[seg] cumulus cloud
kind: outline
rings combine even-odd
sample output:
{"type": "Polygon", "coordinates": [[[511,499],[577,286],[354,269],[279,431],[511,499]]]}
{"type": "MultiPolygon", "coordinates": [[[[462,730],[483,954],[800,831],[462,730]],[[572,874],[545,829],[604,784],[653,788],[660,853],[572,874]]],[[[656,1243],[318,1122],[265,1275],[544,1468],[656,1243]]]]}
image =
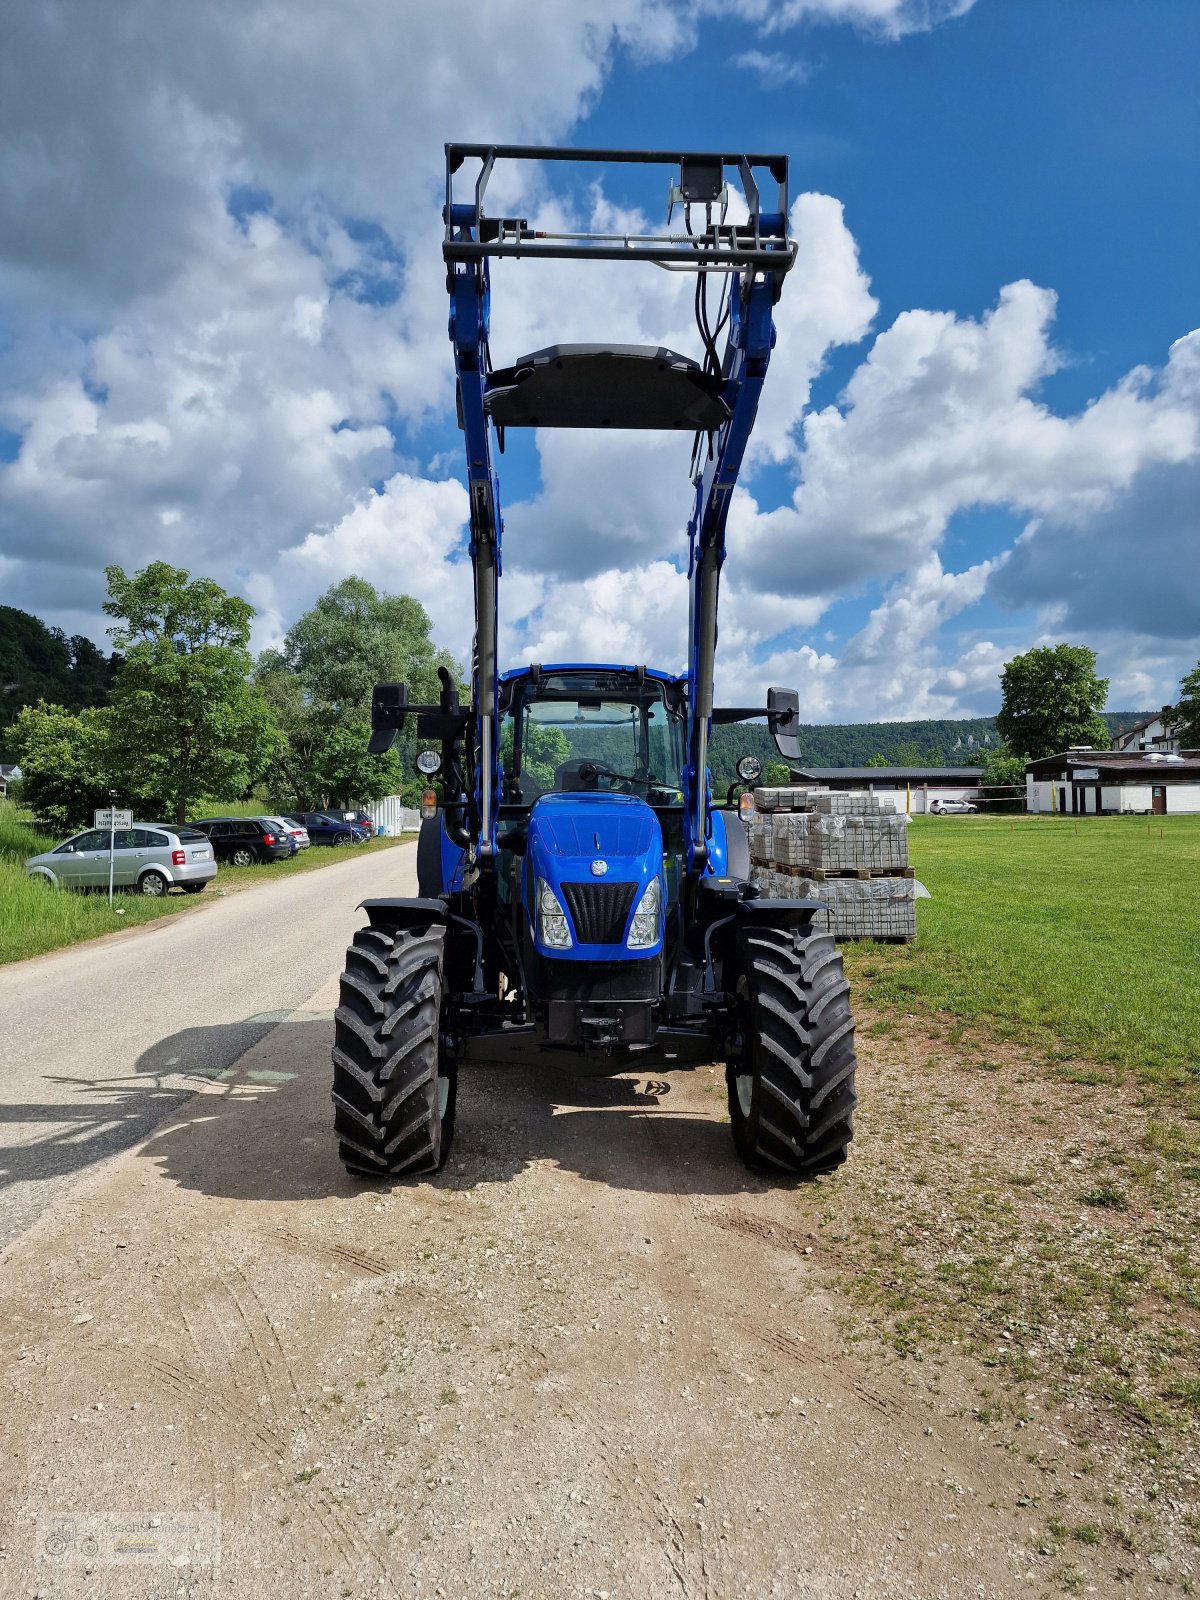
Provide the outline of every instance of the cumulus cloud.
{"type": "Polygon", "coordinates": [[[1074,416],[1060,417],[1036,397],[1037,386],[1058,364],[1049,333],[1055,305],[1054,293],[1022,280],[1002,289],[997,306],[978,320],[925,311],[906,312],[881,334],[847,385],[840,402],[806,417],[797,464],[801,477],[790,505],[739,521],[736,550],[754,582],[778,584],[800,595],[844,590],[876,576],[916,568],[940,543],[954,515],[974,506],[997,506],[1079,522],[1105,511],[1143,472],[1194,460],[1200,445],[1194,347],[1190,338],[1175,346],[1161,375],[1139,367],[1074,416]]]}
{"type": "MultiPolygon", "coordinates": [[[[334,10],[316,0],[218,0],[148,18],[143,0],[14,7],[0,57],[0,321],[5,360],[0,428],[17,440],[16,459],[0,463],[0,582],[5,600],[101,638],[102,565],[164,558],[212,575],[259,606],[258,644],[277,636],[319,591],[353,570],[424,600],[446,646],[464,658],[472,626],[438,216],[442,138],[562,139],[597,100],[616,55],[660,61],[689,51],[709,15],[737,15],[761,36],[741,65],[796,76],[778,35],[801,24],[844,23],[887,41],[964,15],[971,0],[617,0],[598,19],[550,0],[407,7],[357,0],[334,10]],[[520,95],[462,100],[462,82],[519,82],[520,95]]],[[[777,309],[779,335],[744,484],[733,500],[722,614],[719,694],[749,703],[769,681],[797,683],[811,716],[993,705],[998,656],[1013,645],[969,623],[981,595],[1035,616],[1035,628],[1098,629],[1129,688],[1160,683],[1175,658],[1154,643],[1196,636],[1195,585],[1156,582],[1156,571],[1187,572],[1197,530],[1197,336],[1176,344],[1161,371],[1138,368],[1075,415],[1056,415],[1039,394],[1055,364],[1052,291],[1016,282],[979,318],[910,310],[879,334],[836,404],[808,415],[809,396],[832,351],[867,338],[878,307],[839,202],[807,193],[792,206],[799,258],[777,309]],[[1006,506],[1029,520],[1012,553],[992,550],[961,573],[942,568],[944,538],[959,513],[979,505],[1006,506]],[[869,586],[879,603],[838,655],[806,640],[837,598],[869,586]]],[[[683,666],[688,438],[541,434],[528,445],[539,487],[509,506],[503,607],[508,658],[594,655],[683,666]]],[[[551,342],[600,338],[696,350],[690,279],[646,269],[632,293],[629,268],[498,265],[493,340],[497,364],[551,342]]],[[[549,167],[496,175],[493,196],[546,226],[642,227],[648,221],[625,193],[560,191],[549,167]]]]}

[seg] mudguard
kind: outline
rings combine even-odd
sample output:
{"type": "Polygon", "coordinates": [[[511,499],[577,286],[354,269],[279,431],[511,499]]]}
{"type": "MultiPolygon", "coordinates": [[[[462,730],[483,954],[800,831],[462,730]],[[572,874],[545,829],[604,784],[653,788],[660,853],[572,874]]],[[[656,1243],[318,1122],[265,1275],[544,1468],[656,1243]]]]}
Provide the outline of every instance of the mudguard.
{"type": "Polygon", "coordinates": [[[418,890],[420,895],[426,897],[452,893],[461,890],[465,856],[462,848],[451,841],[446,832],[443,814],[439,811],[436,817],[423,819],[418,836],[417,853],[418,890]]]}

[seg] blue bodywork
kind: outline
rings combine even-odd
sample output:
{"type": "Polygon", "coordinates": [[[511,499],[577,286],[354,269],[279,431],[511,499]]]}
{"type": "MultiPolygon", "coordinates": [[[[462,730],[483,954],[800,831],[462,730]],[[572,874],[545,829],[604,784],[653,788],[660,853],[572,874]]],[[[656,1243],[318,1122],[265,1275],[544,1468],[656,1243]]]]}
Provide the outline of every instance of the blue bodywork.
{"type": "Polygon", "coordinates": [[[530,919],[535,946],[541,954],[559,959],[582,961],[650,959],[661,953],[665,897],[662,832],[654,811],[641,799],[620,793],[597,795],[551,793],[538,798],[531,810],[522,886],[526,914],[530,919]],[[539,878],[553,890],[569,915],[563,884],[635,884],[620,944],[584,944],[572,925],[573,944],[568,948],[544,946],[537,936],[536,901],[539,878]],[[661,889],[657,939],[653,945],[631,951],[625,944],[634,911],[650,881],[658,877],[661,889]],[[602,876],[593,875],[592,866],[603,861],[605,870],[602,876]]]}
{"type": "MultiPolygon", "coordinates": [[[[525,869],[520,878],[522,903],[538,950],[564,960],[635,960],[657,956],[662,950],[663,921],[670,894],[664,872],[664,845],[661,827],[653,810],[637,797],[616,793],[585,794],[571,793],[542,795],[530,813],[525,869]],[[655,874],[663,881],[658,940],[654,946],[632,951],[621,945],[581,944],[576,936],[570,949],[549,949],[536,939],[536,879],[540,875],[562,900],[562,883],[591,881],[591,862],[599,858],[607,862],[606,882],[637,882],[625,931],[646,884],[655,874]]],[[[707,810],[708,851],[701,875],[723,877],[728,871],[727,823],[722,811],[707,810]]],[[[445,892],[461,891],[466,854],[439,825],[442,882],[445,892]]],[[[633,673],[638,669],[619,663],[550,663],[540,669],[547,674],[579,670],[633,673]]],[[[500,673],[498,683],[505,684],[530,676],[530,668],[525,666],[500,673]]],[[[680,677],[647,667],[644,676],[666,683],[680,684],[680,677]]]]}

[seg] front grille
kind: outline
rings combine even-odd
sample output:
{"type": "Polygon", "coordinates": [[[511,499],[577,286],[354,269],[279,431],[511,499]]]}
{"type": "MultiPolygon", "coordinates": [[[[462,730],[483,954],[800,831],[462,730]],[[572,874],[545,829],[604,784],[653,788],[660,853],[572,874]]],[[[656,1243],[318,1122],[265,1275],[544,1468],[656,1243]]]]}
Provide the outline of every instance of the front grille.
{"type": "Polygon", "coordinates": [[[633,883],[564,883],[562,887],[578,942],[582,944],[620,944],[622,940],[637,884],[633,883]]]}

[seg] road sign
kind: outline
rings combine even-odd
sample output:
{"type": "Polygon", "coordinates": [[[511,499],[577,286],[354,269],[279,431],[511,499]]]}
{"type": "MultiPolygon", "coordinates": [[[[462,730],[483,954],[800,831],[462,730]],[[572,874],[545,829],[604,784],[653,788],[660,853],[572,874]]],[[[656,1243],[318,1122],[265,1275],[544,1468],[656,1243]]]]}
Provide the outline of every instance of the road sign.
{"type": "Polygon", "coordinates": [[[107,829],[128,828],[133,824],[133,810],[103,809],[97,809],[94,813],[94,827],[107,829]]]}

